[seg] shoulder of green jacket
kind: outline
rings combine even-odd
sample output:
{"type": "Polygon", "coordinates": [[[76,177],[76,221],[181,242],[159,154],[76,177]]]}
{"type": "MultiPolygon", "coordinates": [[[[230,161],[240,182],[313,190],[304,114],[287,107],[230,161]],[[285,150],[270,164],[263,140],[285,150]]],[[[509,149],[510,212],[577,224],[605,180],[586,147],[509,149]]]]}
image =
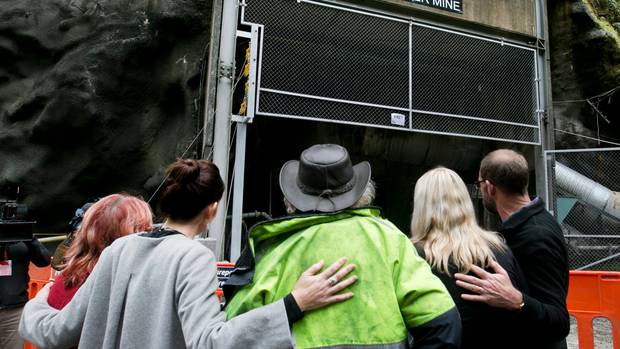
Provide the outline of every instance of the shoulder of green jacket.
{"type": "Polygon", "coordinates": [[[252,248],[254,248],[254,243],[280,235],[296,231],[320,224],[332,222],[353,217],[365,217],[382,219],[383,215],[382,211],[379,207],[369,206],[370,207],[353,208],[332,212],[322,213],[324,212],[317,212],[289,215],[258,223],[251,227],[249,231],[249,242],[252,248]]]}

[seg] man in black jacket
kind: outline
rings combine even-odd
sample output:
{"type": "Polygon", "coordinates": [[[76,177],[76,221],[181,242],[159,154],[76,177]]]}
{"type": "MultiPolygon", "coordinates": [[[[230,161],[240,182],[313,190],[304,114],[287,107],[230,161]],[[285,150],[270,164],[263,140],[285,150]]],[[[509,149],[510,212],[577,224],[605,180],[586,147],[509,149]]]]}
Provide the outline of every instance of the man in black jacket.
{"type": "Polygon", "coordinates": [[[28,301],[28,294],[27,294],[29,279],[28,273],[30,261],[37,266],[42,267],[50,265],[50,253],[35,237],[32,241],[5,243],[0,244],[0,348],[7,349],[19,349],[23,348],[23,343],[18,332],[18,326],[24,304],[28,301]]]}
{"type": "Polygon", "coordinates": [[[569,316],[566,305],[569,277],[567,253],[561,228],[554,218],[546,211],[544,203],[540,198],[530,199],[528,192],[529,171],[527,162],[523,156],[511,150],[501,149],[488,154],[481,162],[478,182],[485,208],[499,215],[502,221],[501,232],[523,271],[529,290],[529,294],[524,294],[514,288],[502,268],[494,262],[495,274],[489,273],[479,268],[472,269],[478,278],[462,274],[456,274],[457,284],[473,293],[462,295],[466,300],[483,302],[492,306],[512,309],[519,313],[521,327],[513,330],[521,331],[526,338],[531,338],[528,349],[536,348],[567,349],[565,338],[569,332],[569,316]]]}

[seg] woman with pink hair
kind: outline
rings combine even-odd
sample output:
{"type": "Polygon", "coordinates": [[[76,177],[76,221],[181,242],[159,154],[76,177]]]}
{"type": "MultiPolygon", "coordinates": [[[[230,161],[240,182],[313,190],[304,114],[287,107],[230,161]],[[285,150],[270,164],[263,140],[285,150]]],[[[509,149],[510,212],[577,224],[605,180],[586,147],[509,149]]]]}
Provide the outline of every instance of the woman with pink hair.
{"type": "Polygon", "coordinates": [[[133,233],[146,231],[152,228],[152,214],[148,204],[139,198],[125,194],[112,194],[101,199],[91,206],[86,212],[82,222],[76,233],[75,239],[65,254],[65,263],[61,266],[63,271],[56,279],[49,293],[48,302],[53,308],[60,309],[69,303],[79,288],[86,280],[97,263],[103,250],[119,238],[133,233]]]}

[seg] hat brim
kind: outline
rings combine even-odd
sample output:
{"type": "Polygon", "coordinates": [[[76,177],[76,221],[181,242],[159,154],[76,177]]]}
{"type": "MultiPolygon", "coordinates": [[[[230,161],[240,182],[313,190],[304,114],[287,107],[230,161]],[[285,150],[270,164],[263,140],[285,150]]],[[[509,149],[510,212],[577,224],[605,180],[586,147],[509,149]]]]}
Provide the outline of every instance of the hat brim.
{"type": "Polygon", "coordinates": [[[353,166],[354,177],[354,185],[352,189],[344,193],[337,195],[332,195],[329,199],[304,193],[297,184],[297,179],[299,168],[299,161],[295,160],[291,160],[284,164],[281,170],[279,179],[280,187],[286,199],[301,212],[315,211],[324,212],[332,212],[342,210],[350,207],[357,202],[364,193],[371,177],[371,168],[369,163],[365,161],[357,164],[353,166]]]}

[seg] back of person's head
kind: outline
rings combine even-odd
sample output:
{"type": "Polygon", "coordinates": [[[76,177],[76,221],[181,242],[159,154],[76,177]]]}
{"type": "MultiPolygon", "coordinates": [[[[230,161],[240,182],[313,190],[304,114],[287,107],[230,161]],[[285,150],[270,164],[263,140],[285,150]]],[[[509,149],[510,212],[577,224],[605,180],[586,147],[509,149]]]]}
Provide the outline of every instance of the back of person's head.
{"type": "Polygon", "coordinates": [[[423,247],[427,260],[432,267],[449,275],[448,264],[453,261],[459,271],[468,272],[473,264],[486,268],[494,258],[494,250],[502,250],[506,247],[498,234],[484,230],[478,226],[472,202],[465,184],[459,176],[453,171],[444,167],[440,167],[429,171],[419,178],[414,188],[414,205],[411,224],[411,239],[414,244],[418,244],[423,247]]]}
{"type": "MultiPolygon", "coordinates": [[[[371,206],[373,204],[376,194],[376,185],[374,181],[370,180],[367,184],[361,197],[353,204],[348,208],[359,208],[371,206]]],[[[284,197],[283,200],[285,208],[287,214],[294,214],[298,212],[298,210],[292,203],[288,201],[286,197],[284,197]]]]}
{"type": "Polygon", "coordinates": [[[486,155],[481,162],[480,169],[480,175],[482,180],[487,180],[506,194],[519,195],[527,194],[529,181],[529,173],[528,164],[524,156],[512,150],[506,149],[498,149],[486,155]]]}
{"type": "Polygon", "coordinates": [[[124,194],[112,194],[101,199],[95,203],[86,211],[72,243],[65,255],[66,263],[63,267],[63,277],[65,288],[81,285],[95,266],[103,250],[115,240],[126,235],[151,229],[152,223],[152,215],[149,205],[140,198],[124,194]]]}
{"type": "Polygon", "coordinates": [[[94,203],[96,200],[92,202],[88,202],[79,208],[75,211],[74,215],[68,224],[68,229],[67,236],[64,241],[57,246],[52,259],[51,264],[52,268],[56,270],[61,271],[64,266],[65,260],[65,254],[72,243],[74,238],[74,235],[77,231],[83,219],[85,213],[94,203]]]}
{"type": "Polygon", "coordinates": [[[209,205],[219,202],[222,197],[224,190],[224,184],[216,165],[207,160],[179,159],[167,167],[166,174],[167,179],[159,202],[159,207],[163,215],[170,219],[180,221],[187,221],[191,220],[197,216],[209,205]]]}

